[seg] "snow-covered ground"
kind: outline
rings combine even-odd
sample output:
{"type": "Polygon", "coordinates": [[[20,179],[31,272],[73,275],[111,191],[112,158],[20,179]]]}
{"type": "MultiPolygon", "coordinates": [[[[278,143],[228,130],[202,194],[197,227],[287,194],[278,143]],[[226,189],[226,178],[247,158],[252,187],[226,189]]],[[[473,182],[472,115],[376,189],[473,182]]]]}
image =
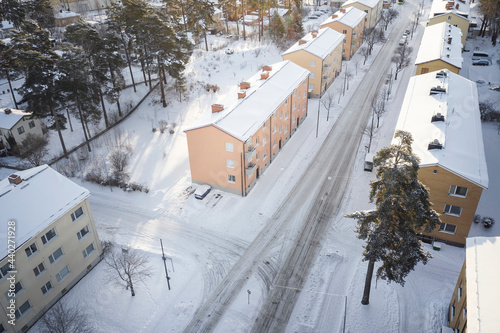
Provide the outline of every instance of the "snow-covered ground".
{"type": "MultiPolygon", "coordinates": [[[[254,74],[263,64],[271,64],[281,60],[280,51],[273,45],[252,40],[227,40],[210,37],[211,50],[215,46],[221,50],[207,52],[196,50],[186,70],[190,94],[188,100],[179,102],[174,93],[168,107],[164,109],[159,103],[157,93],[152,93],[136,111],[106,138],[97,140],[87,160],[100,157],[105,158],[108,142],[119,136],[134,148],[127,170],[132,181],[147,185],[150,193],[128,193],[116,188],[103,187],[74,178],[76,182],[89,189],[92,194],[90,201],[100,238],[141,251],[150,258],[151,276],[138,285],[135,297],[114,282],[103,261],[63,297],[70,303],[87,309],[95,332],[179,332],[184,329],[196,310],[263,228],[311,160],[371,64],[374,54],[363,67],[360,53],[347,63],[348,69],[355,74],[345,95],[338,96],[343,83],[340,75],[329,89],[339,102],[330,111],[330,120],[326,121],[326,110],[321,106],[318,137],[316,131],[318,99],[309,100],[309,114],[305,121],[245,198],[214,190],[203,202],[189,194],[190,179],[186,140],[183,130],[209,110],[211,105],[238,91],[238,83],[254,74]],[[150,129],[161,120],[176,123],[174,134],[154,132],[150,129]],[[167,263],[172,289],[168,291],[161,254],[160,238],[170,259],[167,263]],[[219,85],[220,89],[217,93],[205,91],[205,84],[219,85]],[[226,46],[235,50],[231,56],[224,53],[226,46]]],[[[360,305],[367,263],[362,261],[363,241],[356,238],[354,220],[342,217],[346,213],[373,207],[368,201],[369,182],[374,179],[374,174],[363,171],[363,159],[368,138],[365,137],[359,148],[348,191],[339,214],[335,217],[316,262],[302,291],[287,328],[288,332],[317,332],[318,322],[330,324],[329,332],[341,332],[345,321],[347,332],[436,332],[445,323],[449,301],[465,256],[465,249],[443,245],[440,252],[424,245],[435,257],[426,265],[419,265],[408,277],[404,287],[379,281],[373,282],[369,306],[360,305]]],[[[257,315],[266,287],[257,274],[248,277],[248,281],[215,330],[219,332],[249,332],[257,315]]],[[[483,192],[478,213],[500,219],[499,197],[500,137],[494,124],[484,123],[483,133],[490,180],[489,189],[483,192]]],[[[486,67],[467,66],[471,63],[471,53],[464,53],[464,67],[461,74],[473,80],[483,79],[486,83],[478,86],[480,99],[500,100],[497,92],[487,89],[500,83],[499,53],[486,39],[468,40],[467,48],[477,47],[494,55],[493,65],[486,67]]],[[[388,113],[384,114],[372,145],[372,152],[390,144],[408,80],[415,70],[410,66],[402,72],[393,84],[388,113]]],[[[500,236],[498,223],[489,230],[474,224],[469,235],[500,236]]],[[[425,13],[410,45],[417,48],[427,20],[425,13]]],[[[289,245],[286,236],[277,241],[278,261],[281,248],[289,245]]],[[[75,124],[75,133],[65,133],[76,142],[83,136],[75,124]]],[[[409,9],[399,8],[402,14],[413,13],[411,0],[405,4],[409,9]]],[[[51,137],[52,150],[59,149],[57,134],[51,137]]],[[[137,100],[143,95],[130,93],[126,97],[137,100]]],[[[0,179],[12,172],[0,168],[0,179]]],[[[58,170],[68,170],[62,163],[54,166],[58,170]]],[[[38,332],[40,327],[36,325],[30,332],[38,332]]],[[[378,52],[382,45],[377,45],[374,52],[378,52]]]]}

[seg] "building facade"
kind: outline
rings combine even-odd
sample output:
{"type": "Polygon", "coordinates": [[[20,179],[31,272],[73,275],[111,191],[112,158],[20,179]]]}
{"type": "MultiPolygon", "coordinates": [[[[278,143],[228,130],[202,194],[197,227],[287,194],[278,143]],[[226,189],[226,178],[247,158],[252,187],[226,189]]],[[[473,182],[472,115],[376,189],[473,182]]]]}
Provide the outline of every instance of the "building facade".
{"type": "Polygon", "coordinates": [[[200,184],[208,184],[217,189],[246,196],[262,174],[302,122],[307,115],[309,72],[301,67],[289,61],[284,61],[268,66],[264,66],[263,70],[240,84],[240,90],[234,98],[227,98],[222,104],[212,104],[212,113],[190,129],[185,130],[187,140],[192,182],[200,184]]]}
{"type": "Polygon", "coordinates": [[[310,71],[309,88],[310,97],[318,97],[322,95],[333,82],[340,72],[342,64],[342,55],[344,35],[327,27],[323,28],[318,31],[312,31],[301,39],[286,51],[282,55],[284,60],[288,60],[310,71]]]}
{"type": "Polygon", "coordinates": [[[354,7],[349,7],[347,8],[342,8],[327,19],[321,23],[321,28],[329,28],[345,35],[345,39],[343,41],[343,49],[342,51],[343,59],[350,59],[362,43],[365,24],[366,13],[354,7]]]}
{"type": "Polygon", "coordinates": [[[482,134],[477,88],[475,83],[447,70],[441,70],[411,77],[396,128],[410,132],[414,140],[412,147],[414,152],[420,159],[419,180],[428,187],[433,208],[441,215],[441,225],[430,233],[422,233],[422,239],[432,241],[437,240],[459,246],[464,246],[483,190],[488,187],[488,176],[482,134]]]}
{"type": "Polygon", "coordinates": [[[0,233],[1,239],[8,240],[7,230],[15,232],[15,247],[7,247],[7,242],[2,242],[0,268],[0,332],[25,332],[54,304],[101,260],[102,248],[97,232],[88,200],[89,191],[72,182],[46,165],[18,172],[0,182],[0,204],[2,208],[1,217],[5,227],[0,233]],[[10,257],[12,253],[15,259],[14,266],[11,266],[10,257]],[[20,208],[24,203],[28,209],[20,208]],[[15,228],[7,229],[7,225],[15,228]]]}
{"type": "Polygon", "coordinates": [[[379,20],[380,20],[383,6],[383,0],[348,0],[342,4],[342,8],[346,9],[350,7],[354,7],[366,13],[365,22],[365,29],[371,29],[375,27],[379,20]]]}
{"type": "Polygon", "coordinates": [[[43,135],[40,121],[32,116],[32,113],[25,112],[20,110],[6,108],[4,109],[0,109],[0,150],[5,149],[9,150],[14,149],[16,145],[21,146],[23,141],[29,133],[36,135],[43,135]]]}
{"type": "Polygon", "coordinates": [[[434,0],[429,13],[429,19],[428,26],[445,22],[460,29],[462,34],[461,39],[462,47],[464,46],[468,31],[470,19],[470,5],[469,0],[449,0],[451,1],[434,0]]]}
{"type": "Polygon", "coordinates": [[[90,11],[97,11],[107,9],[111,4],[112,0],[50,0],[50,3],[54,11],[54,14],[65,12],[69,12],[69,11],[81,14],[84,14],[90,11]]]}
{"type": "Polygon", "coordinates": [[[447,69],[454,73],[458,74],[462,66],[463,61],[462,52],[461,33],[460,29],[444,22],[429,26],[428,25],[425,29],[416,59],[415,64],[417,68],[416,75],[423,74],[443,69],[447,69]]]}

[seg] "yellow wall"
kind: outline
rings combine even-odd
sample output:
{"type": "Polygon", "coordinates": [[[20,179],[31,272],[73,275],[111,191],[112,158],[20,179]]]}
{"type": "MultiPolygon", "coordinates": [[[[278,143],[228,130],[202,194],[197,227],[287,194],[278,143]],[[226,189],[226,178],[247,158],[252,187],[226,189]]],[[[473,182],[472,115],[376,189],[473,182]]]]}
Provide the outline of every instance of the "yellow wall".
{"type": "Polygon", "coordinates": [[[449,327],[453,329],[458,329],[459,332],[466,332],[467,315],[466,310],[464,311],[467,307],[466,269],[466,263],[465,260],[462,269],[458,278],[457,283],[450,302],[449,309],[448,318],[450,326],[449,327]],[[453,317],[453,307],[455,313],[453,317]],[[460,287],[461,289],[461,298],[460,295],[460,287]]]}
{"type": "Polygon", "coordinates": [[[455,234],[440,232],[438,226],[432,233],[422,233],[439,239],[455,243],[458,245],[465,245],[465,240],[469,232],[482,192],[481,187],[439,166],[427,166],[419,169],[419,180],[428,187],[430,192],[430,201],[433,203],[435,211],[442,215],[440,216],[442,223],[448,223],[457,226],[455,234]],[[449,190],[451,185],[466,187],[468,190],[466,198],[449,195],[449,190]],[[462,213],[459,217],[443,214],[444,210],[446,204],[462,207],[462,213]],[[434,170],[438,171],[434,174],[434,170]]]}
{"type": "Polygon", "coordinates": [[[365,18],[365,28],[368,29],[372,28],[376,25],[380,18],[383,4],[382,0],[380,0],[374,8],[371,8],[361,3],[357,2],[345,5],[346,4],[342,5],[342,8],[354,7],[367,13],[367,15],[365,18]]]}
{"type": "Polygon", "coordinates": [[[437,59],[439,60],[436,60],[420,64],[417,65],[416,74],[417,75],[424,74],[430,72],[439,71],[437,70],[447,69],[456,74],[459,74],[460,69],[448,63],[441,60],[442,59],[437,59]]]}
{"type": "Polygon", "coordinates": [[[461,41],[462,45],[465,45],[465,42],[469,26],[469,21],[466,19],[460,16],[453,13],[449,13],[434,17],[429,19],[428,25],[432,25],[444,22],[448,23],[459,28],[460,28],[462,35],[461,41]]]}
{"type": "Polygon", "coordinates": [[[346,36],[344,40],[343,47],[343,59],[350,59],[362,43],[365,21],[361,20],[359,24],[356,27],[352,28],[340,22],[336,21],[331,22],[327,24],[321,25],[321,29],[322,28],[328,27],[340,33],[345,33],[346,36]],[[353,39],[353,33],[355,37],[353,39]]]}
{"type": "MultiPolygon", "coordinates": [[[[27,242],[16,251],[15,255],[17,273],[16,282],[20,281],[24,289],[17,293],[15,305],[19,307],[28,300],[32,307],[26,314],[17,319],[15,327],[7,324],[8,320],[4,311],[0,309],[0,321],[9,332],[20,331],[26,325],[33,325],[37,318],[41,315],[84,275],[88,272],[88,266],[93,267],[100,259],[102,248],[95,226],[88,200],[86,198],[82,203],[78,204],[66,214],[46,228],[39,234],[27,242]],[[55,228],[57,236],[44,245],[40,239],[51,228],[55,228]],[[56,278],[56,274],[67,265],[72,272],[59,283],[56,278]],[[65,254],[51,265],[49,258],[60,246],[65,254]],[[39,251],[29,257],[25,254],[25,249],[35,242],[39,251]],[[70,215],[81,205],[85,213],[73,222],[70,215]],[[43,262],[46,269],[44,273],[36,277],[32,270],[43,262]],[[76,233],[87,225],[89,226],[89,233],[79,241],[76,233]],[[88,256],[84,258],[82,251],[93,242],[95,250],[88,256]],[[53,287],[51,291],[44,295],[40,288],[50,280],[53,287]]],[[[0,303],[3,308],[8,304],[6,293],[9,288],[9,281],[4,277],[0,282],[0,303]]],[[[7,263],[7,259],[0,262],[0,267],[7,263]]]]}

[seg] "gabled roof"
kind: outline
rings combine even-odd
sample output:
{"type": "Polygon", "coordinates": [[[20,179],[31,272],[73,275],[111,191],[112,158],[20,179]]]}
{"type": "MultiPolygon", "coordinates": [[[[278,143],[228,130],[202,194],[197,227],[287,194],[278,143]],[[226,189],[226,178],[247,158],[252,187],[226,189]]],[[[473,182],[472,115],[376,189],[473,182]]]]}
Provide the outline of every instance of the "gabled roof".
{"type": "Polygon", "coordinates": [[[202,119],[194,126],[184,131],[186,132],[208,126],[213,126],[233,136],[241,141],[245,141],[253,135],[286,99],[309,75],[309,71],[299,66],[288,60],[271,65],[272,69],[269,73],[269,77],[265,80],[261,80],[261,72],[257,73],[245,82],[250,83],[250,88],[246,90],[246,97],[242,99],[237,99],[237,94],[223,101],[224,110],[217,113],[212,113],[202,119]]]}
{"type": "Polygon", "coordinates": [[[429,19],[450,13],[453,13],[467,19],[469,18],[470,11],[470,7],[469,0],[445,0],[447,1],[439,0],[434,0],[431,7],[429,14],[429,19]]]}
{"type": "Polygon", "coordinates": [[[461,29],[444,22],[438,24],[427,26],[425,29],[416,59],[415,63],[416,65],[436,60],[441,60],[452,65],[457,68],[461,69],[463,60],[461,39],[462,35],[461,29]]]}
{"type": "Polygon", "coordinates": [[[442,70],[412,77],[409,82],[396,128],[410,132],[414,140],[412,147],[414,152],[421,160],[420,167],[438,165],[484,188],[488,188],[488,175],[484,149],[476,83],[447,70],[442,70]],[[435,140],[442,145],[442,149],[429,149],[429,144],[435,140]],[[444,116],[444,121],[437,121],[431,122],[432,117],[439,114],[444,116]]]}
{"type": "Polygon", "coordinates": [[[13,128],[17,122],[19,122],[23,117],[27,116],[31,116],[33,114],[30,112],[25,112],[21,110],[13,109],[0,109],[0,128],[8,129],[9,130],[13,128]],[[6,113],[5,110],[10,110],[11,113],[6,113]]]}
{"type": "Polygon", "coordinates": [[[22,171],[16,171],[15,174],[21,177],[22,181],[19,185],[11,184],[8,178],[0,180],[0,218],[2,225],[0,232],[1,243],[0,250],[0,260],[7,255],[7,222],[13,219],[16,223],[16,247],[20,246],[30,239],[38,234],[89,196],[89,191],[73,182],[46,165],[22,171]]]}
{"type": "Polygon", "coordinates": [[[334,22],[338,22],[350,27],[354,28],[359,25],[367,14],[365,12],[354,7],[347,7],[344,14],[340,10],[336,12],[331,16],[321,23],[321,26],[334,22]]]}
{"type": "Polygon", "coordinates": [[[309,33],[303,37],[286,51],[281,55],[284,55],[303,50],[312,54],[322,59],[326,58],[343,40],[346,36],[330,28],[326,27],[319,30],[316,37],[313,37],[313,32],[309,33]],[[307,43],[300,44],[301,40],[307,43]]]}
{"type": "Polygon", "coordinates": [[[500,237],[474,237],[466,239],[466,282],[467,286],[466,290],[467,294],[467,330],[470,332],[495,332],[498,328],[498,299],[500,299],[500,288],[497,287],[500,280],[500,262],[497,256],[500,251],[500,237]]]}
{"type": "Polygon", "coordinates": [[[382,0],[347,0],[347,1],[343,3],[341,7],[343,7],[347,5],[351,5],[355,3],[359,3],[371,8],[375,8],[380,2],[382,0]]]}

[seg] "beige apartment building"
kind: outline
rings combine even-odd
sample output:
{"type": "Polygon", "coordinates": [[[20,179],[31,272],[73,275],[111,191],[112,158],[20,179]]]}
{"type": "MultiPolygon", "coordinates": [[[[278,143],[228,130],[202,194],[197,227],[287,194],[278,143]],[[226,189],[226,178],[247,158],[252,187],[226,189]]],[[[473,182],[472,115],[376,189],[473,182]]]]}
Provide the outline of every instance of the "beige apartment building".
{"type": "Polygon", "coordinates": [[[448,316],[449,326],[448,330],[443,329],[443,333],[448,332],[452,333],[473,332],[481,333],[496,332],[498,324],[498,308],[497,303],[500,298],[500,290],[498,287],[498,281],[500,281],[500,262],[496,256],[500,251],[500,237],[473,237],[466,240],[466,257],[450,302],[448,316]]]}
{"type": "Polygon", "coordinates": [[[232,98],[228,98],[219,104],[212,104],[210,113],[191,128],[185,130],[187,140],[192,183],[208,184],[217,189],[246,196],[258,179],[291,137],[307,115],[309,71],[289,61],[283,61],[269,66],[264,66],[262,70],[244,82],[240,82],[240,91],[232,98]]]}
{"type": "Polygon", "coordinates": [[[88,190],[74,183],[46,165],[14,173],[0,182],[0,216],[4,227],[0,231],[1,242],[0,255],[0,332],[25,332],[55,303],[101,260],[102,248],[94,222],[88,200],[90,194],[88,190]],[[13,268],[10,261],[12,254],[15,260],[13,268]]]}
{"type": "Polygon", "coordinates": [[[324,93],[341,71],[342,61],[342,55],[344,35],[327,27],[323,28],[318,31],[312,31],[298,41],[282,54],[284,60],[288,60],[310,71],[309,88],[310,97],[319,97],[324,93]]]}
{"type": "Polygon", "coordinates": [[[428,25],[432,25],[444,22],[448,23],[453,26],[458,27],[461,31],[461,42],[464,47],[468,31],[470,18],[470,5],[469,0],[452,0],[448,1],[438,0],[434,0],[429,13],[429,20],[428,25]]]}
{"type": "Polygon", "coordinates": [[[348,0],[343,3],[341,7],[346,9],[350,7],[354,7],[366,13],[365,22],[365,28],[368,29],[374,28],[377,23],[380,20],[383,6],[383,0],[348,0]]]}
{"type": "Polygon", "coordinates": [[[4,109],[0,109],[0,150],[5,149],[9,150],[13,149],[16,145],[21,146],[23,141],[29,133],[37,135],[43,135],[40,120],[33,117],[32,113],[14,109],[6,108],[4,109]]]}
{"type": "Polygon", "coordinates": [[[329,28],[345,35],[345,39],[343,41],[343,49],[342,51],[343,59],[350,59],[362,43],[365,24],[366,13],[354,7],[349,7],[347,8],[341,8],[331,16],[321,23],[321,28],[329,28]]]}
{"type": "Polygon", "coordinates": [[[445,69],[411,77],[409,82],[396,128],[410,132],[414,140],[412,147],[414,152],[420,159],[419,179],[430,190],[430,199],[441,218],[442,224],[432,232],[421,234],[424,240],[432,241],[437,240],[457,246],[464,246],[483,190],[488,188],[488,175],[483,142],[476,83],[445,69]]]}
{"type": "Polygon", "coordinates": [[[443,22],[425,28],[415,63],[416,67],[416,75],[423,74],[443,69],[447,69],[454,73],[458,74],[462,66],[463,61],[462,52],[461,33],[460,29],[447,23],[443,22]]]}

